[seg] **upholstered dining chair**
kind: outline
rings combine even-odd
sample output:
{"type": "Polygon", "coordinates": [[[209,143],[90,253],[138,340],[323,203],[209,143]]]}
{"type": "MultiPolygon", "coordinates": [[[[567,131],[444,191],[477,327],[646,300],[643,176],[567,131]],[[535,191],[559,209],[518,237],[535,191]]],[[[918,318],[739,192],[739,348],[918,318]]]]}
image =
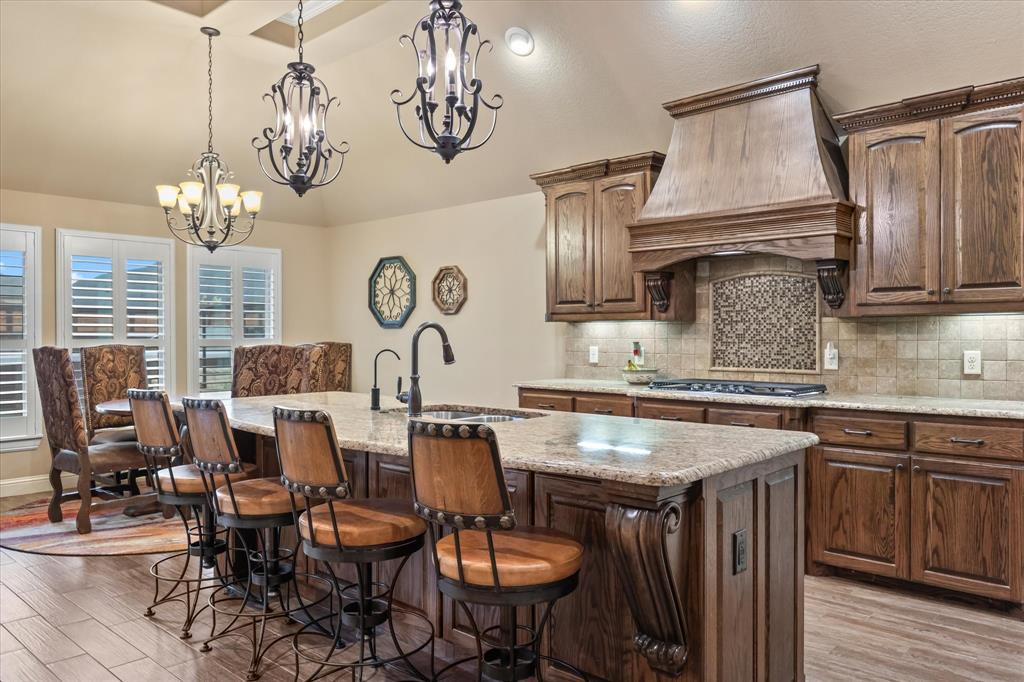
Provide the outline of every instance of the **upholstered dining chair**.
{"type": "Polygon", "coordinates": [[[80,499],[81,503],[76,519],[77,531],[83,534],[91,532],[90,510],[92,494],[107,495],[107,491],[93,487],[98,478],[145,467],[145,462],[134,441],[129,441],[89,444],[87,427],[80,403],[70,354],[67,349],[48,346],[33,349],[33,357],[46,432],[52,459],[49,477],[53,492],[47,514],[52,523],[63,520],[61,502],[66,499],[80,499]],[[77,492],[64,494],[61,477],[63,471],[78,475],[77,492]]]}
{"type": "Polygon", "coordinates": [[[248,397],[304,393],[319,390],[324,365],[325,351],[320,345],[302,346],[291,346],[275,344],[235,347],[233,365],[231,397],[248,397]]]}
{"type": "Polygon", "coordinates": [[[145,346],[111,344],[81,348],[82,375],[85,395],[87,427],[90,444],[120,441],[136,441],[132,416],[105,414],[98,411],[97,406],[103,402],[127,399],[129,389],[146,389],[147,385],[145,346]]]}
{"type": "Polygon", "coordinates": [[[351,391],[351,367],[352,347],[350,343],[331,341],[323,341],[313,344],[304,344],[300,347],[321,346],[325,352],[323,368],[320,384],[315,390],[320,391],[351,391]]]}

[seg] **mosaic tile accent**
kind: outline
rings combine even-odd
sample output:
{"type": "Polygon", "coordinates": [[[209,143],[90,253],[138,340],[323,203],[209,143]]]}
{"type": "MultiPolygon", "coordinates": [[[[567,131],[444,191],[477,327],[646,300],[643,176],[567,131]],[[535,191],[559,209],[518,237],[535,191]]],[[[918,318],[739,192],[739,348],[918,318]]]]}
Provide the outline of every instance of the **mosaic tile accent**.
{"type": "Polygon", "coordinates": [[[814,279],[802,275],[766,272],[735,276],[711,281],[711,369],[723,369],[813,372],[817,370],[817,287],[814,279]]]}

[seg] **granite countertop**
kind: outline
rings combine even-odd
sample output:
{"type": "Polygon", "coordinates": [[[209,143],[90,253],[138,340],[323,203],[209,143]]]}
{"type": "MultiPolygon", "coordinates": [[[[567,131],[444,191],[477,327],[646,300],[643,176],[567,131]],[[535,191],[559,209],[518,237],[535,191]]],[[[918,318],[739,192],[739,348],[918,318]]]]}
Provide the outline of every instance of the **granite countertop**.
{"type": "MultiPolygon", "coordinates": [[[[682,485],[814,445],[819,441],[815,434],[676,422],[666,422],[620,417],[571,413],[509,410],[537,415],[527,419],[489,424],[495,431],[504,467],[654,486],[682,485]]],[[[332,416],[341,448],[402,456],[407,456],[407,420],[401,405],[392,398],[382,398],[382,411],[370,412],[368,394],[334,392],[223,400],[233,428],[273,436],[272,406],[323,410],[332,416]]],[[[426,405],[424,409],[450,409],[454,406],[426,405]]]]}
{"type": "Polygon", "coordinates": [[[785,407],[815,407],[841,409],[887,411],[916,414],[1019,419],[1024,419],[1024,402],[1014,401],[863,394],[833,393],[798,398],[731,395],[654,390],[614,380],[550,379],[515,383],[515,387],[531,389],[619,394],[634,397],[785,407]]]}

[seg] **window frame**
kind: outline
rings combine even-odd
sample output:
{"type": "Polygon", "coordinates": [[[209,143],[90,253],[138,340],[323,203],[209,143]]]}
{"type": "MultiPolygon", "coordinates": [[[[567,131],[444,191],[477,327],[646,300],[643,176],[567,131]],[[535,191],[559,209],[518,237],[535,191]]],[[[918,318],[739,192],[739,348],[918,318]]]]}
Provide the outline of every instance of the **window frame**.
{"type": "Polygon", "coordinates": [[[127,338],[127,324],[120,332],[117,327],[118,317],[124,313],[118,309],[117,293],[118,287],[124,289],[126,281],[123,262],[126,258],[117,251],[117,245],[121,243],[156,246],[166,249],[167,259],[165,263],[164,290],[164,332],[163,336],[165,377],[164,390],[169,393],[176,393],[176,357],[175,256],[175,240],[170,238],[138,236],[115,233],[57,228],[56,233],[56,342],[58,346],[68,348],[72,353],[80,347],[106,344],[119,344],[153,346],[147,338],[127,338]],[[115,320],[113,339],[91,339],[77,345],[72,338],[70,307],[71,303],[70,279],[72,251],[68,249],[66,242],[68,238],[82,238],[115,243],[115,255],[113,259],[114,287],[113,299],[115,320]],[[119,283],[116,278],[119,271],[124,279],[119,283]]]}
{"type": "MultiPolygon", "coordinates": [[[[233,349],[239,346],[255,343],[278,344],[282,342],[283,298],[283,254],[281,249],[249,246],[220,247],[212,254],[202,247],[189,245],[187,249],[187,279],[188,329],[187,358],[188,375],[186,384],[188,395],[199,395],[199,374],[198,353],[201,346],[222,346],[233,349]],[[232,334],[231,339],[199,340],[199,297],[198,284],[199,266],[205,264],[232,265],[232,334]],[[242,334],[241,312],[243,308],[241,301],[236,301],[236,297],[241,291],[241,270],[245,267],[265,268],[269,265],[274,274],[273,289],[273,337],[246,340],[242,334]],[[229,263],[225,256],[231,256],[229,263]]],[[[212,395],[217,392],[203,394],[212,395]]]]}
{"type": "Polygon", "coordinates": [[[40,345],[42,337],[42,263],[41,250],[42,232],[41,227],[4,223],[0,223],[0,233],[21,233],[25,241],[25,267],[29,274],[25,278],[25,286],[31,290],[26,295],[25,313],[33,318],[25,327],[25,348],[26,352],[25,363],[27,369],[26,392],[27,413],[19,430],[25,433],[9,435],[0,431],[0,453],[36,450],[43,437],[42,416],[36,380],[32,349],[40,345]]]}

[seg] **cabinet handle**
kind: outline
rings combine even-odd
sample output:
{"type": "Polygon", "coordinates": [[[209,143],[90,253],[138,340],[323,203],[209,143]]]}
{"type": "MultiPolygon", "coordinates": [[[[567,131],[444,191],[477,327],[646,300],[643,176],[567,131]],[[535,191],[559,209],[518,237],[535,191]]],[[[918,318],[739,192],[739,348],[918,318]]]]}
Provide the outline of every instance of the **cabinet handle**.
{"type": "Polygon", "coordinates": [[[874,436],[872,430],[860,430],[845,428],[841,429],[845,434],[852,435],[856,435],[868,437],[874,436]]]}
{"type": "Polygon", "coordinates": [[[609,409],[594,408],[592,412],[599,414],[609,415],[613,414],[613,410],[609,409]]]}
{"type": "Polygon", "coordinates": [[[951,292],[951,288],[949,287],[944,287],[942,291],[943,291],[944,294],[950,294],[951,292]]]}
{"type": "Polygon", "coordinates": [[[969,439],[954,437],[952,437],[949,439],[951,443],[959,444],[972,445],[976,445],[980,446],[985,444],[985,439],[969,439]]]}
{"type": "Polygon", "coordinates": [[[542,403],[538,403],[536,408],[549,409],[555,409],[555,405],[554,404],[542,403]]]}
{"type": "Polygon", "coordinates": [[[669,421],[681,421],[681,418],[673,416],[661,415],[658,419],[669,421]]]}
{"type": "Polygon", "coordinates": [[[753,427],[753,424],[748,422],[730,422],[730,425],[734,426],[749,427],[753,427]]]}

